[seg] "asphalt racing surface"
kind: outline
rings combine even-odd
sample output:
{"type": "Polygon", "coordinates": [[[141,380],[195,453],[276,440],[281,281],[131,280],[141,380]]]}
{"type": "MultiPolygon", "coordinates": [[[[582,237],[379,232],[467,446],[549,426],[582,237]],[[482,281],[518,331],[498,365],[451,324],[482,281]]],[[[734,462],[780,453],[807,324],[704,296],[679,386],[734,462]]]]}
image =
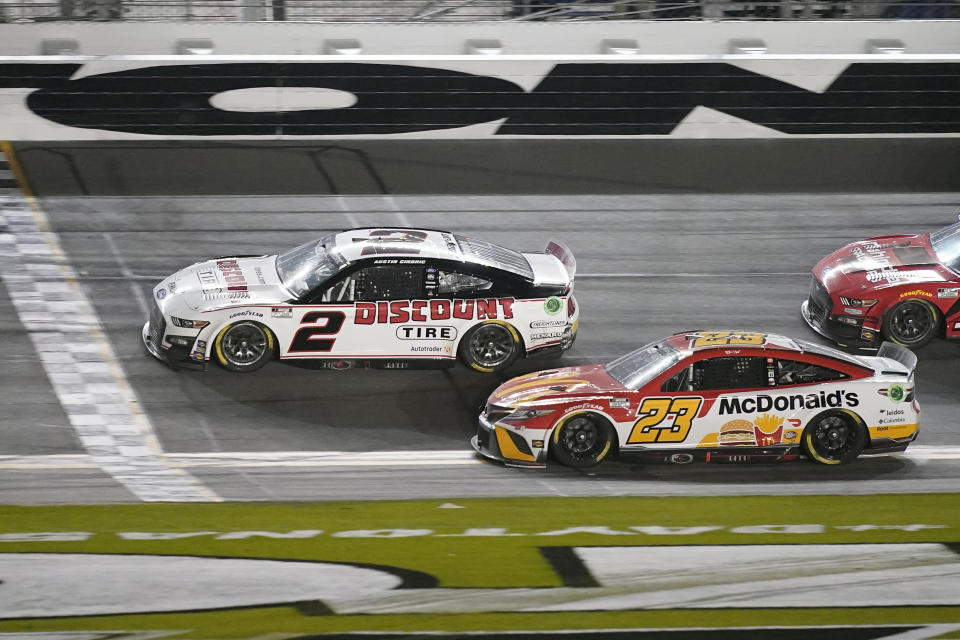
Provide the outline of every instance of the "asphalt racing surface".
{"type": "MultiPolygon", "coordinates": [[[[608,462],[587,471],[552,466],[546,470],[514,469],[476,459],[469,446],[479,405],[504,378],[480,374],[461,367],[436,371],[322,370],[305,365],[274,362],[253,374],[234,374],[213,366],[205,373],[173,370],[145,354],[140,337],[152,288],[159,279],[197,260],[228,255],[274,253],[330,231],[356,226],[417,226],[455,230],[524,250],[540,250],[552,236],[567,242],[579,262],[575,293],[581,308],[580,334],[573,349],[559,359],[522,360],[506,377],[542,368],[603,361],[675,331],[690,329],[751,329],[819,340],[800,319],[799,306],[808,293],[811,266],[822,256],[848,242],[875,235],[929,231],[956,220],[960,194],[885,194],[867,195],[414,196],[47,198],[38,199],[120,368],[143,413],[142,430],[163,451],[168,467],[185,470],[217,500],[335,500],[486,496],[841,494],[960,490],[960,344],[937,340],[920,352],[916,383],[923,412],[920,438],[905,455],[864,458],[846,467],[828,468],[804,462],[738,466],[702,465],[679,466],[608,462]]],[[[5,353],[0,401],[0,504],[135,502],[139,497],[90,457],[91,438],[81,439],[38,351],[36,335],[29,337],[6,282],[0,288],[0,333],[5,353]]]]}

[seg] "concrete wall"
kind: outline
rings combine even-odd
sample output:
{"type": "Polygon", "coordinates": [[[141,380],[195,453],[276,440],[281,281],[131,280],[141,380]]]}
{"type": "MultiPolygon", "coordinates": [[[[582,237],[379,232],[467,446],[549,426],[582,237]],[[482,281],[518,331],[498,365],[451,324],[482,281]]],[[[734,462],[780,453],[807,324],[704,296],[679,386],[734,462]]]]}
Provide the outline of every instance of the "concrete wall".
{"type": "Polygon", "coordinates": [[[780,22],[763,21],[709,22],[659,22],[627,20],[595,23],[573,22],[542,23],[498,22],[459,24],[214,23],[194,22],[119,23],[97,22],[14,24],[0,24],[0,56],[32,56],[44,53],[44,40],[72,40],[78,45],[77,53],[84,55],[169,55],[177,53],[179,39],[209,40],[216,55],[313,55],[327,53],[331,41],[355,40],[364,55],[414,55],[445,56],[467,53],[469,40],[499,40],[505,55],[589,55],[605,53],[604,40],[633,41],[639,54],[676,55],[723,55],[734,52],[732,41],[763,41],[769,54],[860,54],[872,52],[870,40],[900,41],[909,54],[960,54],[960,21],[874,21],[780,22]]]}
{"type": "Polygon", "coordinates": [[[0,138],[17,140],[23,163],[42,193],[62,195],[172,193],[545,193],[895,191],[960,190],[960,23],[936,22],[757,23],[753,22],[550,24],[483,23],[466,25],[278,24],[58,24],[0,25],[0,82],[0,138]],[[212,48],[213,55],[171,55],[185,40],[212,48]],[[74,47],[79,56],[37,56],[60,46],[74,47]],[[338,49],[355,53],[316,55],[338,49]]]}
{"type": "Polygon", "coordinates": [[[0,139],[25,140],[239,139],[252,140],[323,139],[451,139],[660,137],[681,138],[773,138],[787,136],[960,136],[960,54],[842,55],[738,55],[718,56],[341,56],[204,56],[0,59],[0,139]]]}

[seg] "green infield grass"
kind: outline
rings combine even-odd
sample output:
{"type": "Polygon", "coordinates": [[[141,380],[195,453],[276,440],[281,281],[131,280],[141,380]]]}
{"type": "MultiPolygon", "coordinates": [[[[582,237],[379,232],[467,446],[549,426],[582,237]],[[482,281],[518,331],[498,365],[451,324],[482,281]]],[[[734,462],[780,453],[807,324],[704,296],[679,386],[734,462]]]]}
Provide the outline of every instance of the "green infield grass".
{"type": "MultiPolygon", "coordinates": [[[[954,549],[960,541],[960,497],[956,494],[858,496],[606,498],[508,498],[326,503],[151,504],[100,506],[0,506],[0,550],[9,553],[117,554],[198,556],[377,565],[432,576],[437,587],[471,589],[544,588],[571,586],[543,551],[546,547],[860,544],[869,543],[942,543],[954,549]]],[[[909,624],[960,623],[960,609],[952,606],[867,607],[680,610],[674,609],[532,613],[516,612],[337,614],[323,607],[267,605],[213,610],[22,619],[0,618],[0,632],[79,630],[179,630],[179,638],[242,638],[273,634],[294,635],[349,631],[437,631],[643,628],[856,624],[909,624]]]]}

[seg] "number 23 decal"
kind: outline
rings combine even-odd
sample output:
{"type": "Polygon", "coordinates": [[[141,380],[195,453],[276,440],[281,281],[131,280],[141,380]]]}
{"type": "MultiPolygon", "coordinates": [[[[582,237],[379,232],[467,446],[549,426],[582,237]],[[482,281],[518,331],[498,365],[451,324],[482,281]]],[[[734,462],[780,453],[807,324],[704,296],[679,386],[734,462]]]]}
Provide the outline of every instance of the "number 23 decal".
{"type": "Polygon", "coordinates": [[[766,339],[766,334],[749,332],[715,331],[717,332],[702,332],[691,335],[692,340],[691,345],[692,348],[713,346],[736,345],[761,345],[765,343],[766,339]]]}
{"type": "Polygon", "coordinates": [[[635,423],[626,444],[651,443],[679,443],[685,440],[692,426],[693,420],[696,416],[703,402],[703,397],[654,397],[644,399],[637,411],[638,419],[635,423]]]}

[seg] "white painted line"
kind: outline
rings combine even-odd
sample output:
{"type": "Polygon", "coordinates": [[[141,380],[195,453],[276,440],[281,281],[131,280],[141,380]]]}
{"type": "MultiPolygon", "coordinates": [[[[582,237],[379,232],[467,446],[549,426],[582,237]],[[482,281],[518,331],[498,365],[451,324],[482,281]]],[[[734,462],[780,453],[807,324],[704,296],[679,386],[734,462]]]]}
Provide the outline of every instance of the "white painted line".
{"type": "Polygon", "coordinates": [[[811,272],[769,272],[751,273],[747,272],[735,273],[654,273],[632,272],[608,273],[583,273],[577,272],[575,279],[592,278],[600,279],[605,278],[735,278],[781,277],[785,276],[796,277],[800,276],[809,277],[811,272]]]}
{"type": "MultiPolygon", "coordinates": [[[[121,273],[125,279],[135,279],[120,252],[111,233],[104,233],[103,235],[111,251],[113,257],[120,269],[121,273]]],[[[150,313],[149,307],[141,287],[131,281],[129,288],[134,299],[137,303],[145,320],[149,317],[150,313]]],[[[165,278],[158,278],[159,281],[165,278]]]]}
{"type": "Polygon", "coordinates": [[[272,466],[293,467],[338,467],[349,466],[370,467],[439,466],[476,464],[484,462],[471,450],[448,451],[390,452],[279,452],[191,454],[170,454],[170,460],[183,467],[268,467],[272,466]]]}
{"type": "Polygon", "coordinates": [[[30,470],[55,469],[59,470],[80,469],[95,469],[99,467],[92,456],[84,454],[74,455],[49,455],[27,456],[16,456],[10,455],[0,456],[0,469],[23,470],[30,470]]]}
{"type": "MultiPolygon", "coordinates": [[[[387,451],[365,452],[320,451],[252,452],[165,453],[165,460],[169,466],[179,468],[240,468],[263,467],[393,467],[446,466],[485,464],[485,460],[470,450],[437,450],[433,451],[387,451]]],[[[93,456],[80,454],[60,455],[17,456],[13,455],[0,456],[0,469],[70,469],[97,468],[93,456]]],[[[960,460],[960,446],[913,445],[906,452],[863,457],[895,457],[920,462],[935,460],[960,460]]]]}
{"type": "MultiPolygon", "coordinates": [[[[654,273],[632,272],[606,273],[582,273],[578,272],[575,277],[579,279],[588,278],[592,279],[645,278],[751,278],[774,277],[810,277],[810,272],[731,273],[654,273]]],[[[143,275],[130,272],[122,276],[94,276],[81,278],[81,280],[119,280],[123,279],[157,281],[165,279],[170,274],[143,275]]],[[[362,226],[349,210],[343,210],[351,227],[362,226]]],[[[408,222],[405,226],[410,226],[408,222]]]]}
{"type": "MultiPolygon", "coordinates": [[[[54,390],[90,461],[143,501],[209,502],[221,499],[181,468],[168,463],[150,422],[131,387],[96,314],[45,215],[33,197],[7,194],[0,202],[0,235],[4,240],[0,276],[54,390]]],[[[76,460],[53,459],[46,464],[75,465],[76,460]]]]}

